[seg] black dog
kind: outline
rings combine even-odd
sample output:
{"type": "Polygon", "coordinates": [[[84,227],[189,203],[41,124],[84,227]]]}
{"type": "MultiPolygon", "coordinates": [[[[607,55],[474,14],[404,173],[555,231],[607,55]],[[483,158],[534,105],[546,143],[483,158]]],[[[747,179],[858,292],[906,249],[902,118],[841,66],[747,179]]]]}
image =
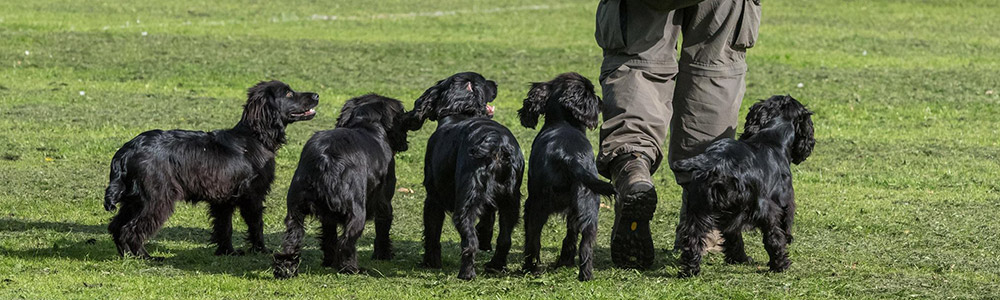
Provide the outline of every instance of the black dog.
{"type": "Polygon", "coordinates": [[[775,96],[752,105],[746,118],[745,131],[738,140],[726,139],[713,142],[702,155],[672,163],[671,168],[676,172],[692,172],[694,180],[682,187],[688,196],[687,217],[681,221],[677,234],[680,238],[682,247],[680,278],[699,274],[704,237],[715,227],[723,232],[725,254],[727,263],[747,263],[752,260],[746,255],[741,232],[746,229],[759,228],[763,235],[763,243],[769,256],[769,269],[775,272],[782,272],[791,265],[786,246],[792,242],[791,230],[795,209],[790,163],[799,164],[811,154],[814,146],[812,112],[790,96],[775,96]]]}
{"type": "Polygon", "coordinates": [[[422,266],[434,268],[441,268],[440,238],[445,212],[453,212],[452,220],[461,237],[462,254],[459,278],[469,280],[475,278],[474,261],[477,249],[488,249],[493,226],[494,212],[498,211],[500,227],[496,252],[491,260],[486,266],[487,270],[504,270],[511,245],[511,234],[517,222],[521,195],[520,188],[524,166],[524,159],[516,139],[508,129],[491,119],[493,108],[488,103],[496,97],[496,83],[476,73],[467,72],[457,74],[438,82],[417,99],[413,110],[407,113],[407,128],[417,131],[427,119],[438,121],[438,127],[429,139],[425,157],[424,183],[427,193],[423,214],[425,251],[422,266]],[[481,217],[479,226],[474,229],[474,222],[481,217]]]}
{"type": "Polygon", "coordinates": [[[598,124],[600,100],[594,93],[594,87],[588,79],[576,73],[565,73],[548,82],[534,83],[518,113],[523,126],[533,128],[537,125],[540,113],[546,115],[545,123],[533,142],[528,171],[528,197],[525,203],[525,261],[523,267],[524,272],[535,272],[539,261],[541,230],[551,213],[566,213],[567,231],[556,266],[574,266],[577,236],[582,233],[579,251],[580,258],[578,279],[584,281],[592,279],[593,257],[593,247],[597,234],[598,214],[600,203],[600,195],[611,195],[615,193],[613,184],[602,181],[597,172],[592,146],[586,135],[586,130],[595,128],[598,124]]]}
{"type": "Polygon", "coordinates": [[[287,202],[286,231],[281,252],[274,255],[274,275],[278,278],[287,278],[297,275],[300,254],[305,232],[305,216],[315,214],[321,222],[321,247],[324,253],[323,266],[334,267],[345,273],[357,273],[358,269],[356,242],[361,235],[367,219],[375,219],[376,235],[373,259],[390,259],[392,254],[389,232],[393,218],[391,202],[396,184],[394,154],[407,149],[406,130],[400,127],[403,107],[400,101],[372,94],[347,100],[337,121],[336,129],[318,132],[305,144],[288,192],[287,202]],[[338,224],[344,227],[342,236],[337,236],[338,224]]]}
{"type": "Polygon", "coordinates": [[[163,259],[150,257],[144,247],[145,241],[157,232],[173,212],[175,202],[186,200],[193,203],[208,202],[214,227],[211,239],[218,246],[215,255],[230,255],[244,253],[234,249],[231,241],[233,212],[237,206],[248,227],[249,251],[266,252],[262,231],[263,202],[274,176],[276,151],[285,143],[285,126],[293,122],[312,119],[315,115],[314,107],[318,104],[318,94],[296,92],[280,81],[260,82],[250,89],[241,120],[233,129],[209,132],[176,130],[155,130],[144,132],[128,142],[117,151],[111,162],[110,181],[106,191],[104,208],[112,212],[120,202],[121,209],[108,226],[120,255],[128,254],[149,259],[163,259]]]}

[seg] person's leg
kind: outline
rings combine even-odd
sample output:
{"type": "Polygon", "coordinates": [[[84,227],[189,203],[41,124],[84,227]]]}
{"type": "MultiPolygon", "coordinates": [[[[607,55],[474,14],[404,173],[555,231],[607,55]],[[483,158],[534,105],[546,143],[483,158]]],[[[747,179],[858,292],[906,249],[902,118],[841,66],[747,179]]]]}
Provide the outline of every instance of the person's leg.
{"type": "MultiPolygon", "coordinates": [[[[754,44],[759,23],[760,9],[758,0],[709,0],[679,11],[683,37],[677,84],[673,99],[674,109],[668,153],[668,163],[692,157],[704,151],[711,142],[725,138],[734,138],[738,120],[738,112],[745,90],[746,50],[754,44]]],[[[689,173],[675,173],[676,182],[680,185],[691,180],[689,173]]],[[[709,246],[720,243],[718,231],[714,231],[706,242],[709,246]]],[[[684,202],[681,211],[681,220],[685,219],[687,206],[684,202]]],[[[679,240],[675,240],[675,249],[679,249],[679,240]]]]}
{"type": "Polygon", "coordinates": [[[599,172],[614,182],[618,196],[612,233],[611,249],[613,261],[617,267],[645,269],[652,264],[654,253],[649,221],[652,217],[657,200],[651,176],[663,158],[662,143],[666,138],[672,112],[670,108],[676,70],[676,41],[680,28],[674,23],[674,12],[655,12],[641,2],[606,1],[601,3],[598,12],[598,41],[605,53],[600,82],[603,88],[604,104],[602,113],[604,120],[600,132],[600,148],[597,160],[599,172]]]}

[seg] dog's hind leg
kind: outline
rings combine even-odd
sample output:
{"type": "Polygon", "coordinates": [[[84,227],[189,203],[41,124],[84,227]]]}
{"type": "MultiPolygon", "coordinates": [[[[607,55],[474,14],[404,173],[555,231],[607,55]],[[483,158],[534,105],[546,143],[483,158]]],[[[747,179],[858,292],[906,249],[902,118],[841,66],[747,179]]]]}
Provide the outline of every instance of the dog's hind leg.
{"type": "Polygon", "coordinates": [[[680,258],[680,270],[678,277],[688,277],[700,274],[700,265],[702,258],[702,254],[705,247],[704,239],[714,227],[709,200],[703,193],[693,193],[689,193],[687,214],[685,218],[681,219],[677,232],[681,247],[682,252],[680,258]]]}
{"type": "Polygon", "coordinates": [[[562,242],[561,250],[555,265],[557,267],[570,267],[575,266],[575,258],[577,254],[577,245],[578,237],[582,229],[578,227],[576,219],[579,219],[578,212],[574,211],[571,214],[566,216],[567,225],[567,232],[562,242]]]}
{"type": "Polygon", "coordinates": [[[148,197],[144,194],[140,200],[143,204],[137,209],[134,217],[126,222],[120,229],[120,241],[125,247],[129,254],[145,259],[158,260],[162,260],[162,257],[153,257],[149,255],[144,246],[146,240],[158,232],[165,222],[174,211],[174,199],[165,195],[156,195],[160,197],[148,197]]]}
{"type": "Polygon", "coordinates": [[[723,246],[725,257],[725,262],[731,264],[740,264],[751,263],[752,259],[748,257],[745,251],[744,241],[739,227],[735,230],[723,233],[724,242],[723,246]]]}
{"type": "Polygon", "coordinates": [[[548,211],[541,208],[543,200],[539,200],[540,195],[536,193],[530,193],[525,203],[524,220],[525,235],[524,254],[524,263],[521,271],[534,273],[538,271],[537,267],[540,262],[540,244],[541,232],[549,217],[548,211]]]}
{"type": "Polygon", "coordinates": [[[338,245],[339,241],[338,228],[338,221],[332,216],[321,213],[317,213],[321,223],[320,246],[323,253],[323,257],[321,265],[325,267],[339,267],[341,264],[341,256],[338,245]]]}
{"type": "Polygon", "coordinates": [[[583,226],[582,237],[580,242],[579,255],[580,260],[578,278],[579,281],[588,281],[593,279],[593,261],[594,263],[593,247],[595,243],[597,234],[597,222],[596,217],[592,222],[588,222],[583,226]]]}
{"type": "MultiPolygon", "coordinates": [[[[497,240],[497,248],[492,258],[485,266],[488,271],[506,271],[507,267],[508,257],[512,243],[512,234],[517,222],[519,210],[518,205],[519,199],[504,199],[498,210],[499,216],[499,232],[497,240]]],[[[507,196],[510,198],[515,196],[507,196]]]]}
{"type": "Polygon", "coordinates": [[[266,246],[264,242],[263,231],[263,217],[264,209],[263,200],[263,195],[256,195],[243,200],[240,204],[239,208],[241,216],[247,225],[247,241],[249,244],[248,252],[255,253],[269,253],[270,251],[266,246]]]}
{"type": "Polygon", "coordinates": [[[771,271],[777,272],[781,272],[787,269],[791,263],[788,258],[787,245],[787,240],[784,232],[777,220],[769,220],[761,229],[763,237],[763,242],[766,250],[769,256],[769,261],[768,265],[771,271]]]}
{"type": "MultiPolygon", "coordinates": [[[[475,210],[467,206],[457,209],[453,214],[453,219],[454,225],[461,238],[461,264],[458,279],[471,280],[476,277],[475,266],[475,257],[478,250],[478,245],[479,241],[475,229],[475,210]]],[[[469,199],[461,203],[474,203],[476,200],[469,199]]]]}
{"type": "Polygon", "coordinates": [[[365,212],[363,206],[356,207],[353,216],[349,216],[344,224],[344,231],[338,242],[338,254],[341,256],[339,268],[339,272],[343,273],[352,274],[358,273],[360,269],[358,265],[357,252],[357,240],[361,237],[365,224],[365,212]]]}
{"type": "MultiPolygon", "coordinates": [[[[274,254],[273,273],[276,278],[281,279],[297,276],[299,267],[301,249],[305,236],[305,219],[307,212],[300,205],[305,206],[301,196],[294,192],[290,192],[287,201],[288,204],[286,217],[284,222],[286,227],[280,252],[274,254]]],[[[295,191],[294,183],[290,190],[295,191]]]]}
{"type": "Polygon", "coordinates": [[[121,206],[117,213],[112,219],[108,228],[120,256],[124,256],[127,254],[134,254],[123,236],[123,230],[125,226],[138,216],[139,212],[142,211],[144,205],[139,198],[132,198],[130,199],[124,199],[120,202],[121,206]]]}
{"type": "Polygon", "coordinates": [[[232,244],[232,219],[235,208],[234,205],[226,203],[219,204],[215,203],[209,203],[209,212],[213,225],[213,231],[211,237],[211,243],[217,244],[217,249],[214,254],[217,255],[242,255],[244,252],[235,250],[232,244]]]}
{"type": "Polygon", "coordinates": [[[496,210],[494,209],[484,208],[483,212],[481,213],[479,221],[476,227],[478,239],[479,239],[479,250],[486,251],[492,251],[492,240],[494,229],[494,224],[496,220],[496,210]]]}
{"type": "Polygon", "coordinates": [[[433,202],[429,189],[426,202],[425,200],[423,211],[424,241],[424,254],[421,266],[428,268],[441,268],[441,245],[440,241],[443,223],[445,216],[445,211],[433,202]]]}

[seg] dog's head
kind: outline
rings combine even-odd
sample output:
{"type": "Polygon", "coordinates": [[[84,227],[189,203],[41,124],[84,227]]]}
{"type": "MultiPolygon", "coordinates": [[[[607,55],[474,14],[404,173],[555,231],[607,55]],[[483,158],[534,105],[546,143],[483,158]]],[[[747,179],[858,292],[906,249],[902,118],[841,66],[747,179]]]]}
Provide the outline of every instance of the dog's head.
{"type": "Polygon", "coordinates": [[[418,130],[426,119],[434,121],[452,115],[462,115],[472,117],[493,116],[493,107],[487,103],[494,101],[497,94],[497,86],[494,81],[488,80],[478,73],[470,72],[456,74],[438,82],[423,93],[415,102],[414,109],[407,113],[406,129],[411,130],[418,130]]]}
{"type": "Polygon", "coordinates": [[[811,117],[813,113],[798,101],[790,96],[776,95],[755,104],[749,110],[744,127],[744,131],[739,139],[741,140],[749,138],[761,130],[766,128],[773,120],[781,119],[793,124],[795,137],[791,147],[791,158],[793,163],[798,164],[805,160],[811,153],[815,144],[813,124],[811,117]]]}
{"type": "Polygon", "coordinates": [[[244,109],[244,120],[267,122],[264,120],[279,121],[284,125],[298,121],[309,120],[315,117],[315,109],[319,98],[318,94],[310,92],[297,92],[293,90],[286,84],[280,81],[275,80],[266,82],[262,81],[248,90],[248,99],[244,109]]]}
{"type": "Polygon", "coordinates": [[[523,107],[517,111],[522,125],[529,128],[534,128],[537,124],[540,115],[544,113],[549,120],[558,118],[574,124],[579,124],[591,129],[596,128],[598,122],[601,103],[599,97],[595,94],[593,85],[589,79],[575,72],[562,74],[547,82],[533,83],[527,97],[523,102],[523,107]]]}
{"type": "Polygon", "coordinates": [[[401,102],[398,100],[374,94],[369,94],[348,100],[344,105],[337,120],[336,126],[348,128],[356,127],[377,126],[385,132],[389,144],[393,151],[400,152],[407,150],[408,146],[406,138],[406,131],[402,124],[404,110],[401,102]]]}

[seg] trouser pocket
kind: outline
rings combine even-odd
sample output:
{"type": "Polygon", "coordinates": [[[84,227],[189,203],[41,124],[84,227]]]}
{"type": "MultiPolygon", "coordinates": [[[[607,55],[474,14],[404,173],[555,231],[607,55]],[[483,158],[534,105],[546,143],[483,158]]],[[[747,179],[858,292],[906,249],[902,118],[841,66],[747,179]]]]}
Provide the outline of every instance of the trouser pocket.
{"type": "Polygon", "coordinates": [[[752,48],[755,44],[757,40],[761,17],[761,7],[760,0],[743,0],[743,7],[738,27],[734,32],[735,36],[733,40],[733,48],[743,49],[752,48]]]}
{"type": "Polygon", "coordinates": [[[622,0],[602,0],[599,4],[597,9],[595,38],[599,46],[606,50],[615,50],[625,48],[624,23],[624,19],[622,13],[622,0]]]}

